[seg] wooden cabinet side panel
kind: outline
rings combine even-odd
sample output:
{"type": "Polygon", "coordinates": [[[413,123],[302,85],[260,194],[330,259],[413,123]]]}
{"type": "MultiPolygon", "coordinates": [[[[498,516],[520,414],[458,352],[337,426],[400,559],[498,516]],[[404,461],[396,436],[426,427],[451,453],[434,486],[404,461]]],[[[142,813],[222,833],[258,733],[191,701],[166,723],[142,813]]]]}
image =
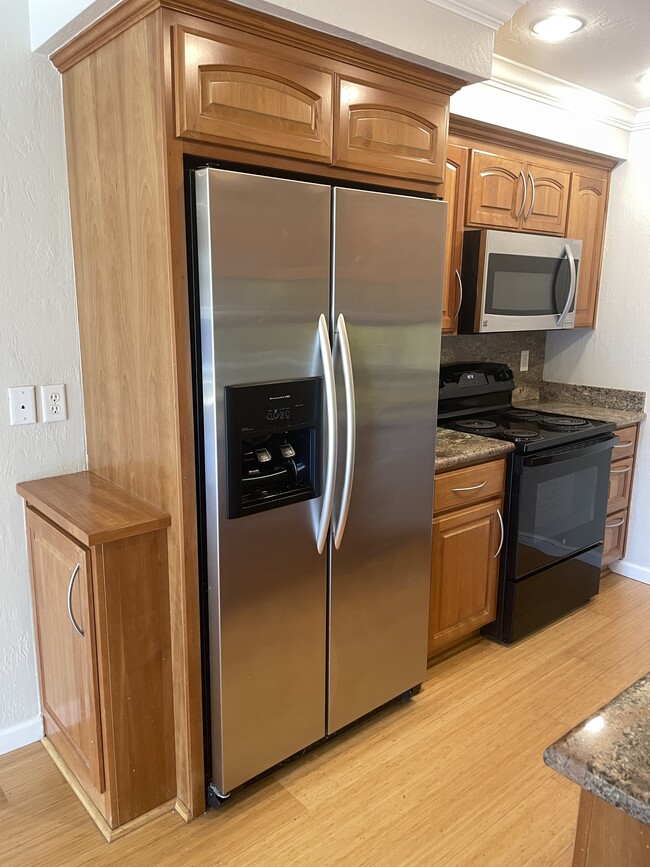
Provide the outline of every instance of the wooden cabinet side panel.
{"type": "Polygon", "coordinates": [[[193,439],[191,412],[178,415],[187,402],[178,392],[177,370],[188,368],[176,355],[189,356],[187,331],[177,337],[169,218],[167,150],[161,11],[157,10],[68,70],[63,77],[67,152],[82,361],[89,469],[172,515],[168,539],[170,595],[172,604],[175,726],[178,795],[191,813],[203,811],[202,778],[197,783],[195,768],[202,768],[202,707],[199,642],[186,638],[199,633],[198,588],[195,558],[186,559],[184,533],[192,537],[191,510],[185,511],[182,503],[194,501],[194,474],[181,462],[181,452],[193,439]]]}
{"type": "Polygon", "coordinates": [[[451,145],[447,148],[447,155],[443,196],[448,201],[448,209],[445,254],[445,281],[443,289],[442,320],[442,333],[453,334],[457,329],[457,315],[460,298],[460,276],[462,269],[462,258],[465,202],[466,193],[468,149],[451,145]]]}
{"type": "Polygon", "coordinates": [[[98,630],[106,711],[105,718],[107,757],[115,787],[118,825],[122,825],[171,799],[176,792],[169,608],[167,545],[165,531],[156,531],[94,548],[94,569],[98,601],[98,630]]]}
{"type": "Polygon", "coordinates": [[[650,827],[635,819],[622,810],[615,807],[583,789],[581,792],[574,851],[572,863],[573,867],[639,867],[650,863],[650,827]]]}
{"type": "Polygon", "coordinates": [[[605,229],[608,188],[607,180],[576,172],[572,176],[567,225],[567,237],[582,240],[582,252],[580,262],[576,303],[575,327],[595,328],[600,276],[605,229]]]}
{"type": "Polygon", "coordinates": [[[105,789],[104,764],[100,709],[90,553],[28,507],[27,512],[28,549],[34,606],[42,706],[48,730],[59,734],[63,753],[71,768],[83,784],[101,794],[105,789]]]}

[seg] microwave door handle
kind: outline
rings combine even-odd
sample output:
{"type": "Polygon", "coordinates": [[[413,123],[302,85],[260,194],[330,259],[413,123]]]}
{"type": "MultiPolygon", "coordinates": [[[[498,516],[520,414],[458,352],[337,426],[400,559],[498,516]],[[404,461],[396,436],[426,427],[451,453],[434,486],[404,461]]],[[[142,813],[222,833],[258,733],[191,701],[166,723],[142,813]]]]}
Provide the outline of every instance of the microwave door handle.
{"type": "Polygon", "coordinates": [[[523,194],[522,199],[521,206],[519,210],[515,216],[515,221],[519,221],[524,210],[526,200],[527,196],[527,185],[525,176],[523,171],[520,171],[520,177],[522,181],[523,187],[523,194]]]}
{"type": "Polygon", "coordinates": [[[563,323],[575,299],[577,285],[575,260],[569,244],[564,244],[564,252],[568,260],[570,272],[570,283],[569,290],[566,302],[562,312],[559,316],[557,324],[559,328],[563,323]]]}
{"type": "Polygon", "coordinates": [[[339,518],[334,529],[334,545],[337,550],[340,548],[345,530],[350,506],[355,464],[356,440],[356,402],[352,361],[349,340],[344,315],[340,314],[337,321],[336,329],[340,343],[342,365],[345,388],[346,412],[346,424],[347,428],[345,470],[339,518]]]}
{"type": "Polygon", "coordinates": [[[317,533],[316,545],[319,555],[323,552],[327,538],[332,513],[337,457],[337,442],[338,430],[334,370],[327,323],[325,317],[322,313],[318,322],[318,335],[325,387],[325,397],[328,433],[327,440],[327,461],[322,508],[317,533]]]}

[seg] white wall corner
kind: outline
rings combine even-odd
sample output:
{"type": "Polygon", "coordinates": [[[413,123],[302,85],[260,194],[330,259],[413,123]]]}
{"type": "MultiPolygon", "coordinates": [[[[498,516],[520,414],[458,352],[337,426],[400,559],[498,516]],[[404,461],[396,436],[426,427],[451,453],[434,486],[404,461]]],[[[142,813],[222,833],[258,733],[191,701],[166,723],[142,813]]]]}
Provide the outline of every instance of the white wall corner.
{"type": "Polygon", "coordinates": [[[527,0],[426,0],[434,5],[496,31],[504,24],[509,21],[516,11],[525,4],[527,0]]]}
{"type": "Polygon", "coordinates": [[[648,107],[638,111],[635,119],[633,131],[637,131],[650,129],[650,107],[648,107]]]}
{"type": "Polygon", "coordinates": [[[611,571],[621,575],[646,584],[650,584],[650,568],[642,566],[632,563],[625,559],[613,562],[608,566],[611,571]]]}
{"type": "Polygon", "coordinates": [[[123,0],[29,0],[30,38],[32,51],[49,56],[64,45],[113,8],[120,4],[123,0]]]}
{"type": "Polygon", "coordinates": [[[42,715],[39,715],[23,722],[0,730],[0,756],[40,740],[44,734],[42,715]]]}

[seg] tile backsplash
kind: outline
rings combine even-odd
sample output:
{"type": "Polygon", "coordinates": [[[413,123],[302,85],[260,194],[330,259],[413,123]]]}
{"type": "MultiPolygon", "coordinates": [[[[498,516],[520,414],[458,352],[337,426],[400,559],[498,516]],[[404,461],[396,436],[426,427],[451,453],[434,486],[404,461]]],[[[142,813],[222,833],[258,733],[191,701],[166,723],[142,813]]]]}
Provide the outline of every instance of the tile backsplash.
{"type": "Polygon", "coordinates": [[[543,380],[546,332],[509,332],[490,334],[447,336],[442,338],[441,363],[488,361],[506,363],[513,371],[516,385],[513,401],[538,400],[543,380]],[[520,372],[520,359],[522,350],[529,350],[529,368],[527,372],[520,372]]]}

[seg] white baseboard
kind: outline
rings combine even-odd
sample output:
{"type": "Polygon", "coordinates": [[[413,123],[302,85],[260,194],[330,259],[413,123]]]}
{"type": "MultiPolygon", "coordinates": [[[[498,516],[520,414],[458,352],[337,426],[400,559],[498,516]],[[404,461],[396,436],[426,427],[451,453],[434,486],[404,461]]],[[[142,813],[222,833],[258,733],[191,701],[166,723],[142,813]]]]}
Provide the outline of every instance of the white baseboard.
{"type": "Polygon", "coordinates": [[[646,584],[650,584],[650,568],[640,566],[624,559],[611,563],[609,567],[611,571],[624,576],[641,582],[646,584]]]}
{"type": "Polygon", "coordinates": [[[9,727],[0,730],[0,755],[7,753],[19,748],[40,740],[44,734],[42,717],[39,713],[39,715],[19,724],[9,727]]]}

